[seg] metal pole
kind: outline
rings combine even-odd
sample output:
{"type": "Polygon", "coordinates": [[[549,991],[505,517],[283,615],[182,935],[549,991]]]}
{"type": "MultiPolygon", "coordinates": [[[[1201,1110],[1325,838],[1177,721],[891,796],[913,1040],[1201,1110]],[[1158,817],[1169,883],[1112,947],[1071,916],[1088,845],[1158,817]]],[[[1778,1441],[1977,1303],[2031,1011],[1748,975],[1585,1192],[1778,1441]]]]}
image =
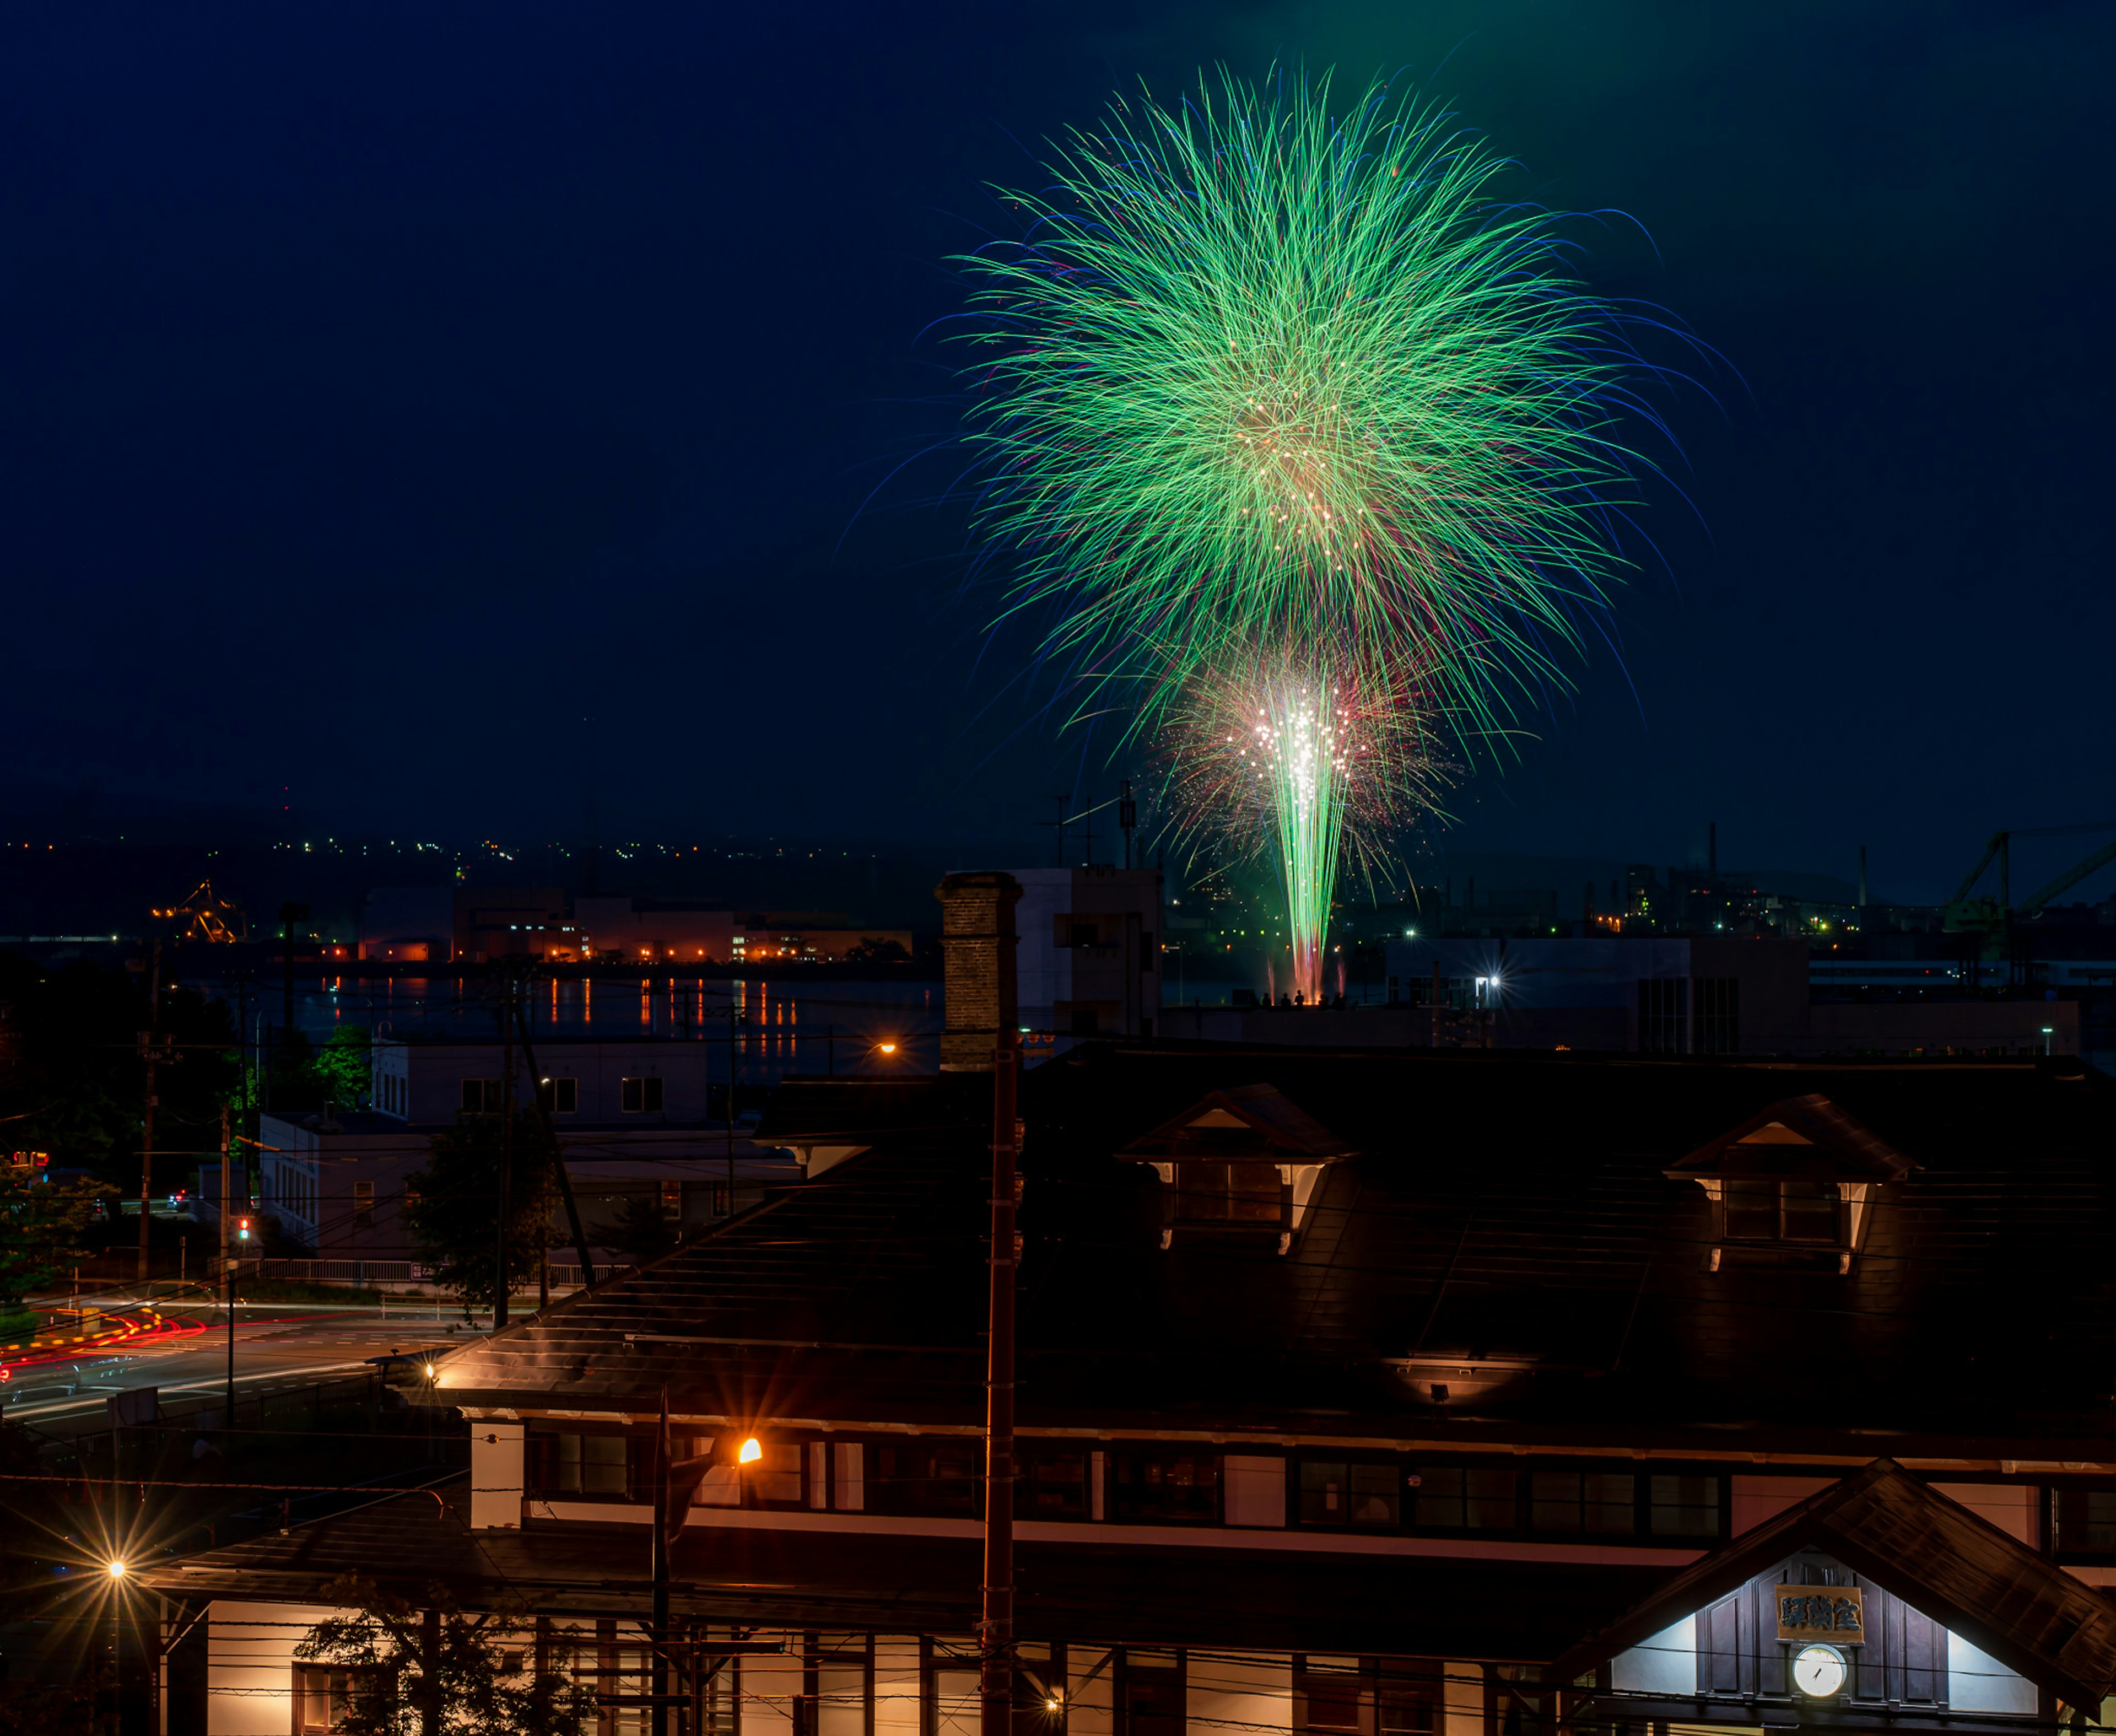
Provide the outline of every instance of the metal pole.
{"type": "Polygon", "coordinates": [[[145,1063],[145,1076],[141,1156],[142,1163],[140,1204],[140,1218],[138,1241],[137,1280],[143,1287],[149,1280],[150,1242],[156,1089],[156,1065],[159,1055],[159,941],[151,946],[150,1029],[141,1034],[140,1048],[145,1063]]]}
{"type": "Polygon", "coordinates": [[[235,1404],[235,1363],[237,1282],[232,1264],[224,1269],[226,1273],[228,1329],[227,1335],[227,1360],[223,1434],[228,1444],[223,1463],[231,1462],[234,1447],[235,1404]]]}
{"type": "Polygon", "coordinates": [[[651,1652],[650,1736],[669,1736],[670,1699],[668,1664],[670,1577],[669,1535],[671,1513],[670,1462],[671,1453],[667,1388],[662,1388],[660,1412],[654,1450],[652,1503],[653,1535],[651,1557],[652,1590],[651,1632],[651,1652]]]}
{"type": "Polygon", "coordinates": [[[734,1213],[736,1172],[734,1153],[734,1127],[738,1066],[737,1052],[737,1015],[734,993],[734,983],[731,979],[729,1013],[729,1073],[726,1110],[726,1215],[730,1217],[734,1213]]]}
{"type": "Polygon", "coordinates": [[[524,1061],[532,1078],[540,1083],[535,1099],[540,1128],[580,1266],[583,1287],[593,1285],[596,1275],[584,1229],[551,1117],[549,1102],[540,1089],[541,1075],[527,1031],[522,1035],[524,1061]]]}
{"type": "Polygon", "coordinates": [[[498,1332],[508,1325],[508,1257],[511,1209],[511,1172],[513,1149],[513,979],[510,969],[504,982],[504,997],[500,1017],[503,1042],[503,1075],[500,1084],[500,1133],[495,1233],[495,1283],[492,1330],[498,1332]]]}
{"type": "Polygon", "coordinates": [[[1013,1525],[1014,1496],[1014,1298],[1016,1265],[1016,1032],[1002,1025],[995,1045],[991,1178],[985,1535],[982,1617],[980,1622],[982,1736],[1010,1736],[1014,1635],[1013,1588],[1013,1525]]]}

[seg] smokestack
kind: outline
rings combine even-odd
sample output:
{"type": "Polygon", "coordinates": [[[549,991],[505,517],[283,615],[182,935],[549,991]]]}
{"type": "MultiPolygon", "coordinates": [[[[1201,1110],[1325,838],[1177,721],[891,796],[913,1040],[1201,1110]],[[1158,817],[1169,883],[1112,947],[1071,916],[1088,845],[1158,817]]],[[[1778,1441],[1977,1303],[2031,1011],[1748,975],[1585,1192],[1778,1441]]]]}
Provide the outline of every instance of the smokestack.
{"type": "Polygon", "coordinates": [[[1716,821],[1708,822],[1708,873],[1716,879],[1717,868],[1716,821]]]}
{"type": "Polygon", "coordinates": [[[1862,909],[1867,906],[1868,900],[1867,847],[1864,843],[1859,848],[1859,862],[1857,886],[1857,906],[1862,909]]]}
{"type": "Polygon", "coordinates": [[[962,1072],[992,1071],[998,1033],[1019,1024],[1014,907],[1022,896],[1021,887],[1010,873],[987,871],[946,875],[935,892],[942,906],[944,1022],[941,1071],[962,1072]]]}

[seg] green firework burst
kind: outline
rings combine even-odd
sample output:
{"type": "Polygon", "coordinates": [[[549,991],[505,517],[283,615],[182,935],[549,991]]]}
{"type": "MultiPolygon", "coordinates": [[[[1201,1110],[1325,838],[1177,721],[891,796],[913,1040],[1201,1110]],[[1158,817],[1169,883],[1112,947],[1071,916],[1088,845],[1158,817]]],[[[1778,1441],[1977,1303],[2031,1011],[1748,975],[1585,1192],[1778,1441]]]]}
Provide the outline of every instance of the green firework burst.
{"type": "Polygon", "coordinates": [[[1505,165],[1434,112],[1373,87],[1339,117],[1329,113],[1327,83],[1275,82],[1262,91],[1226,76],[1175,108],[1117,103],[1102,132],[1075,134],[1042,193],[1005,194],[1025,215],[1025,239],[968,257],[982,351],[971,376],[970,439],[983,458],[979,512],[984,538],[1016,551],[1009,611],[1050,612],[1050,647],[1097,684],[1125,683],[1148,718],[1231,647],[1328,642],[1363,670],[1391,668],[1414,645],[1435,706],[1465,742],[1503,728],[1534,689],[1562,683],[1583,611],[1599,606],[1615,563],[1607,528],[1630,493],[1632,460],[1613,431],[1626,357],[1612,315],[1571,278],[1552,216],[1498,200],[1493,182],[1505,165]]]}

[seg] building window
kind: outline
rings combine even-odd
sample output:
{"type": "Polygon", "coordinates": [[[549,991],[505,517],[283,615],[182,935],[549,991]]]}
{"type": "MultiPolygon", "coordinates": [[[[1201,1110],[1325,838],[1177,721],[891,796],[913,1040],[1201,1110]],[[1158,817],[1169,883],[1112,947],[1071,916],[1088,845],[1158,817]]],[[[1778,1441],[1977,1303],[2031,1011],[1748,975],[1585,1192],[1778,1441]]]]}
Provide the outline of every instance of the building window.
{"type": "Polygon", "coordinates": [[[1641,1052],[1677,1054],[1689,1052],[1689,982],[1684,979],[1640,980],[1638,986],[1639,1001],[1638,1011],[1639,1048],[1641,1052]]]}
{"type": "Polygon", "coordinates": [[[1294,1678],[1296,1729],[1360,1732],[1367,1692],[1362,1662],[1359,1658],[1309,1655],[1296,1660],[1294,1678]]]}
{"type": "Polygon", "coordinates": [[[2055,1545],[2059,1550],[2082,1553],[2116,1554],[2116,1491],[2063,1488],[2054,1492],[2055,1545]]]}
{"type": "Polygon", "coordinates": [[[839,1511],[862,1511],[865,1506],[864,1448],[862,1443],[834,1443],[832,1457],[832,1505],[839,1511]]]}
{"type": "Polygon", "coordinates": [[[1086,1450],[1036,1450],[1022,1454],[1018,1464],[1017,1511],[1021,1517],[1053,1519],[1086,1519],[1088,1516],[1088,1459],[1086,1450]]]}
{"type": "Polygon", "coordinates": [[[1653,1535],[1699,1538],[1716,1537],[1721,1534],[1721,1480],[1714,1476],[1655,1476],[1649,1479],[1649,1528],[1653,1535]]]}
{"type": "Polygon", "coordinates": [[[1530,1528],[1539,1531],[1629,1536],[1636,1531],[1635,1478],[1627,1474],[1562,1471],[1537,1471],[1530,1474],[1530,1528]]]}
{"type": "Polygon", "coordinates": [[[663,1110],[663,1080],[656,1077],[625,1078],[621,1084],[621,1109],[623,1113],[658,1113],[663,1110]]]}
{"type": "Polygon", "coordinates": [[[761,1444],[761,1458],[747,1469],[744,1477],[757,1503],[767,1505],[798,1505],[803,1503],[803,1444],[797,1441],[768,1441],[761,1444]]]}
{"type": "Polygon", "coordinates": [[[547,1112],[556,1114],[575,1114],[578,1107],[578,1080],[573,1077],[559,1077],[545,1081],[540,1088],[540,1095],[547,1112]]]}
{"type": "Polygon", "coordinates": [[[536,1433],[528,1436],[527,1472],[530,1490],[541,1495],[576,1495],[625,1499],[632,1494],[634,1453],[631,1440],[622,1435],[536,1433]]]}
{"type": "Polygon", "coordinates": [[[1518,1527],[1516,1473],[1511,1470],[1447,1467],[1424,1471],[1417,1489],[1414,1506],[1415,1522],[1419,1528],[1461,1530],[1511,1530],[1518,1527]]]}
{"type": "Polygon", "coordinates": [[[375,1185],[372,1181],[357,1181],[353,1185],[353,1220],[356,1227],[371,1227],[374,1221],[375,1185]]]}
{"type": "Polygon", "coordinates": [[[972,1514],[978,1511],[982,1478],[982,1448],[967,1443],[941,1445],[880,1446],[876,1449],[876,1474],[880,1486],[873,1491],[869,1504],[877,1510],[904,1513],[972,1514]]]}
{"type": "Polygon", "coordinates": [[[1116,1736],[1185,1736],[1187,1716],[1184,1660],[1180,1653],[1128,1650],[1123,1654],[1120,1697],[1121,1716],[1116,1736]]]}
{"type": "Polygon", "coordinates": [[[1723,1235],[1727,1241],[1776,1241],[1830,1246],[1841,1244],[1838,1184],[1827,1181],[1728,1178],[1723,1184],[1723,1235]]]}
{"type": "Polygon", "coordinates": [[[1114,1453],[1111,1456],[1113,1517],[1121,1520],[1169,1522],[1214,1523],[1219,1517],[1217,1457],[1196,1454],[1114,1453]]]}
{"type": "Polygon", "coordinates": [[[296,1731],[301,1736],[329,1732],[339,1727],[350,1714],[351,1707],[348,1690],[349,1674],[347,1670],[297,1665],[295,1671],[296,1731]]]}
{"type": "Polygon", "coordinates": [[[497,1080],[466,1079],[461,1081],[460,1107],[463,1113],[480,1113],[497,1112],[500,1107],[500,1081],[497,1080]]]}
{"type": "Polygon", "coordinates": [[[1303,1524],[1396,1526],[1401,1518],[1400,1472],[1394,1464],[1363,1464],[1302,1460],[1300,1466],[1300,1516],[1303,1524]]]}
{"type": "Polygon", "coordinates": [[[1695,1008],[1695,1052],[1704,1054],[1733,1054],[1739,1051],[1738,978],[1694,979],[1691,995],[1695,1008]]]}
{"type": "Polygon", "coordinates": [[[826,1641],[812,1653],[806,1667],[812,1680],[806,1685],[813,1699],[814,1715],[808,1726],[812,1736],[866,1736],[871,1720],[870,1691],[871,1660],[868,1646],[851,1637],[835,1638],[836,1649],[822,1649],[833,1644],[826,1641]]]}
{"type": "Polygon", "coordinates": [[[1383,1661],[1376,1669],[1378,1736],[1427,1736],[1442,1726],[1442,1675],[1440,1665],[1383,1661]]]}
{"type": "Polygon", "coordinates": [[[1277,1164],[1252,1162],[1209,1163],[1185,1162],[1175,1167],[1175,1219],[1184,1223],[1216,1223],[1280,1226],[1283,1219],[1283,1187],[1277,1164]]]}
{"type": "Polygon", "coordinates": [[[678,1180],[664,1180],[660,1183],[659,1199],[660,1209],[665,1213],[680,1214],[683,1198],[683,1183],[678,1180]]]}

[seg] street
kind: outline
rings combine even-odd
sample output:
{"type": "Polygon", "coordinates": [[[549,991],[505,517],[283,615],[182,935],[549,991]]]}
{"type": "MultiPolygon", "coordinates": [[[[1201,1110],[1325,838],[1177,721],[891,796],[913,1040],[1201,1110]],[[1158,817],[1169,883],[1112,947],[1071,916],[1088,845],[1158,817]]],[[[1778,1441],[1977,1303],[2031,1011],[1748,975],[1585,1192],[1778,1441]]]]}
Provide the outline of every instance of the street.
{"type": "MultiPolygon", "coordinates": [[[[224,1388],[228,1367],[228,1314],[220,1304],[118,1293],[99,1297],[80,1336],[90,1342],[21,1353],[4,1363],[4,1417],[62,1433],[105,1426],[111,1395],[146,1388],[156,1388],[163,1404],[177,1397],[217,1393],[224,1388]]],[[[459,1309],[429,1301],[385,1308],[269,1301],[237,1305],[233,1365],[238,1391],[245,1394],[309,1384],[364,1368],[370,1358],[426,1347],[446,1348],[483,1333],[484,1327],[464,1327],[459,1309]]]]}

